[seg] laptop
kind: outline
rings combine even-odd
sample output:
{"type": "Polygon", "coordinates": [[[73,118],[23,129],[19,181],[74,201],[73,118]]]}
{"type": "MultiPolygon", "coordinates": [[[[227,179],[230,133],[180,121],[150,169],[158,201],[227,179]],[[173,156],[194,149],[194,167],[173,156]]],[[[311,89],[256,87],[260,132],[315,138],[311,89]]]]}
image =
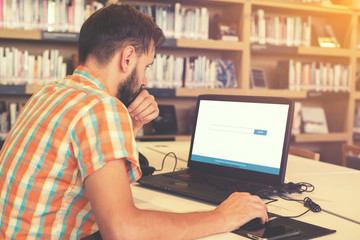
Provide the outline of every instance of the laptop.
{"type": "Polygon", "coordinates": [[[187,169],[173,172],[142,177],[138,182],[143,186],[157,189],[218,204],[224,200],[232,193],[236,191],[244,191],[259,195],[260,197],[275,193],[284,182],[292,123],[294,103],[292,99],[278,97],[212,95],[200,95],[197,100],[195,124],[191,140],[187,169]]]}

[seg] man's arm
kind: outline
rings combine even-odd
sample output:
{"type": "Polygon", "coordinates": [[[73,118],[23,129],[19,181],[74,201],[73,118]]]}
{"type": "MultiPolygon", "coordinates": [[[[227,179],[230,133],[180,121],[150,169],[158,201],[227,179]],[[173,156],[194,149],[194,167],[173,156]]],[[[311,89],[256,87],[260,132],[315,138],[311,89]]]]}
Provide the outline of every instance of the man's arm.
{"type": "Polygon", "coordinates": [[[260,217],[263,222],[267,221],[267,208],[260,198],[244,193],[237,193],[233,194],[215,209],[211,211],[187,213],[172,213],[137,209],[134,204],[131,191],[125,164],[125,160],[121,159],[109,162],[102,168],[92,174],[85,179],[85,188],[90,200],[91,205],[103,239],[173,239],[177,238],[182,239],[192,239],[233,230],[244,224],[255,217],[260,217]]]}
{"type": "Polygon", "coordinates": [[[136,98],[130,105],[128,108],[129,113],[132,119],[134,134],[136,136],[141,128],[142,128],[144,124],[148,123],[154,119],[159,115],[159,109],[154,97],[154,96],[150,95],[147,90],[142,90],[138,96],[136,98]]]}

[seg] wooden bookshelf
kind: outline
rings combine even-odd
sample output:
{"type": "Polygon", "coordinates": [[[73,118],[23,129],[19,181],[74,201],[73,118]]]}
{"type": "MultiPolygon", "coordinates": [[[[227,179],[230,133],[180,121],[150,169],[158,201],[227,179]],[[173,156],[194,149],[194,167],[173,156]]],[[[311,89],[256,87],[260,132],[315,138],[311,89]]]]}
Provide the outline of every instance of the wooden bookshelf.
{"type": "MultiPolygon", "coordinates": [[[[270,83],[275,77],[275,65],[277,60],[293,58],[305,61],[312,61],[312,59],[334,63],[348,64],[352,71],[350,75],[350,90],[345,98],[335,95],[331,97],[332,101],[338,98],[344,105],[343,109],[336,108],[332,109],[328,107],[329,116],[341,115],[344,119],[340,124],[345,125],[338,127],[341,131],[327,134],[301,134],[294,137],[296,143],[304,143],[326,145],[332,146],[346,142],[352,145],[354,111],[356,104],[360,99],[360,91],[356,91],[355,86],[356,72],[360,72],[360,50],[356,46],[360,36],[358,32],[360,20],[360,12],[357,8],[357,0],[336,1],[343,5],[333,5],[311,4],[281,0],[198,0],[194,1],[184,0],[177,0],[183,5],[192,6],[207,7],[214,13],[229,14],[236,17],[239,33],[239,41],[235,42],[215,40],[173,39],[167,39],[161,51],[174,53],[179,55],[190,56],[200,54],[232,59],[236,64],[238,88],[234,89],[203,89],[199,88],[191,89],[187,88],[167,89],[153,89],[152,92],[160,98],[168,98],[179,102],[175,103],[181,107],[183,98],[194,99],[201,94],[209,94],[273,96],[278,96],[291,98],[301,102],[311,101],[326,102],[323,96],[317,99],[310,96],[307,91],[292,91],[285,89],[252,89],[250,82],[250,69],[255,66],[264,67],[268,74],[270,83]],[[274,15],[285,16],[298,15],[302,17],[309,15],[319,22],[323,21],[331,24],[338,39],[341,47],[332,49],[318,47],[313,30],[311,46],[290,47],[254,44],[250,42],[251,30],[251,15],[253,11],[258,9],[264,9],[274,15]]],[[[43,32],[39,30],[0,29],[0,40],[7,44],[22,45],[23,48],[36,45],[37,49],[42,47],[38,42],[47,41],[55,47],[70,41],[71,45],[75,45],[78,37],[72,33],[59,33],[43,32]]],[[[25,85],[24,94],[29,95],[37,91],[42,86],[38,85],[25,85]]],[[[150,0],[145,4],[170,4],[174,2],[169,0],[150,0]]],[[[71,53],[65,49],[70,49],[70,44],[63,46],[64,58],[71,59],[71,53]]],[[[124,1],[130,4],[142,3],[146,1],[124,1]]],[[[10,95],[0,94],[4,99],[10,95]]],[[[328,121],[336,121],[335,126],[338,120],[328,119],[328,121]]]]}
{"type": "Polygon", "coordinates": [[[0,38],[3,39],[12,39],[31,40],[41,40],[41,31],[37,30],[32,30],[14,29],[0,29],[0,38]]]}
{"type": "Polygon", "coordinates": [[[203,49],[212,50],[216,50],[223,51],[221,50],[230,51],[243,51],[244,47],[244,45],[242,42],[238,42],[214,40],[201,40],[183,39],[179,39],[178,38],[176,47],[182,48],[203,49]]]}
{"type": "Polygon", "coordinates": [[[340,133],[336,133],[320,134],[300,134],[295,136],[295,143],[307,143],[326,142],[343,142],[347,141],[348,138],[348,134],[344,132],[345,133],[341,132],[340,133]]]}
{"type": "Polygon", "coordinates": [[[314,56],[314,55],[318,56],[333,57],[337,57],[348,58],[352,55],[352,51],[351,49],[347,49],[339,48],[329,49],[317,47],[298,47],[298,54],[305,55],[310,55],[314,56]]]}
{"type": "Polygon", "coordinates": [[[282,0],[277,1],[257,0],[251,0],[252,4],[256,6],[275,8],[288,10],[307,11],[326,13],[334,14],[351,14],[352,8],[349,6],[336,5],[326,4],[308,3],[306,4],[297,2],[287,1],[280,1],[282,0]]]}
{"type": "Polygon", "coordinates": [[[360,100],[360,92],[358,91],[357,91],[353,93],[353,96],[355,100],[360,100]]]}

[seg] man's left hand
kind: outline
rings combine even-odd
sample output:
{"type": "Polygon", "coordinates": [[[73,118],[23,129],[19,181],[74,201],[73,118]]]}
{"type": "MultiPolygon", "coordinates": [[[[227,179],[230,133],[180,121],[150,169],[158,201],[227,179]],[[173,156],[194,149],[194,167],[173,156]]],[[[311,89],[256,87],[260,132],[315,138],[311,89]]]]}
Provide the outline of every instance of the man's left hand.
{"type": "Polygon", "coordinates": [[[143,126],[145,124],[150,122],[154,119],[159,115],[159,110],[158,105],[155,100],[154,96],[150,95],[148,91],[144,89],[139,94],[130,105],[128,108],[129,113],[132,119],[134,133],[135,137],[139,131],[143,126]]]}

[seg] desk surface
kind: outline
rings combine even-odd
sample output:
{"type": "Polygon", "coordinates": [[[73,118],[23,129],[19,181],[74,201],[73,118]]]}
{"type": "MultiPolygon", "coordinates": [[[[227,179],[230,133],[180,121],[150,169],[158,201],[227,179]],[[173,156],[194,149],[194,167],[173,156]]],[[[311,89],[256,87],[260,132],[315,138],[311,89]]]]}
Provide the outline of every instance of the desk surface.
{"type": "MultiPolygon", "coordinates": [[[[315,186],[315,191],[310,193],[296,194],[292,194],[291,197],[301,199],[308,196],[325,210],[319,213],[310,212],[299,218],[298,220],[337,230],[335,234],[322,237],[321,239],[355,239],[360,238],[360,209],[359,205],[360,193],[360,171],[322,162],[315,161],[291,155],[289,155],[286,177],[288,181],[295,182],[309,182],[315,186]]],[[[139,208],[178,212],[199,211],[213,209],[214,205],[191,199],[144,188],[135,183],[132,188],[135,203],[139,208]]],[[[166,153],[173,152],[177,155],[178,160],[177,169],[186,167],[190,143],[186,141],[182,142],[138,142],[139,149],[148,159],[151,165],[160,170],[162,161],[166,153]]],[[[279,201],[268,205],[270,211],[282,215],[298,215],[306,210],[302,205],[296,202],[292,202],[279,199],[279,201]]],[[[208,239],[247,239],[238,235],[230,233],[224,233],[205,238],[208,239]]],[[[171,155],[166,160],[163,171],[172,171],[174,166],[174,160],[171,155]]]]}

